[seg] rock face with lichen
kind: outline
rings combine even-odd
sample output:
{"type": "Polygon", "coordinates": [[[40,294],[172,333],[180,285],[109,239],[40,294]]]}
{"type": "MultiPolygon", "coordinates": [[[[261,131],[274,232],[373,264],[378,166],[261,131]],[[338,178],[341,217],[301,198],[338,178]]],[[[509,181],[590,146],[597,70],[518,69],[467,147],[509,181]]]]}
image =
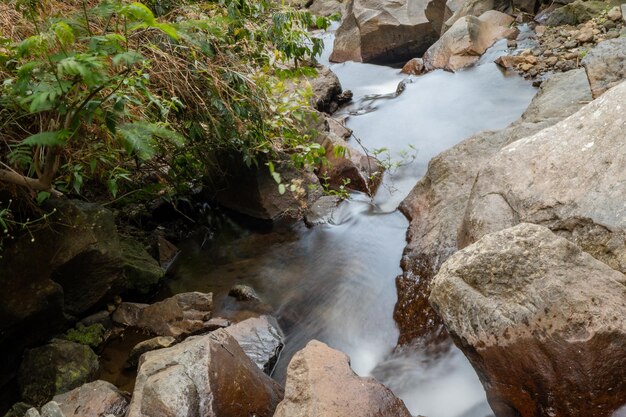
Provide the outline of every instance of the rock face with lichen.
{"type": "Polygon", "coordinates": [[[485,387],[490,405],[498,417],[583,416],[608,417],[626,402],[626,351],[622,348],[626,342],[626,276],[594,258],[566,239],[557,236],[545,227],[524,223],[486,236],[448,258],[434,279],[430,299],[455,341],[472,363],[485,387]]]}
{"type": "Polygon", "coordinates": [[[544,84],[520,119],[504,130],[492,132],[482,132],[471,137],[450,149],[441,153],[430,161],[427,173],[416,185],[400,206],[400,210],[410,219],[410,225],[407,234],[407,244],[402,259],[403,274],[397,278],[398,300],[394,313],[394,317],[400,329],[400,343],[405,344],[417,339],[424,339],[429,343],[447,340],[442,324],[438,316],[430,307],[428,300],[431,280],[443,262],[459,248],[458,235],[474,180],[481,167],[504,146],[554,124],[578,110],[592,97],[584,70],[580,69],[569,73],[556,74],[544,84]]]}

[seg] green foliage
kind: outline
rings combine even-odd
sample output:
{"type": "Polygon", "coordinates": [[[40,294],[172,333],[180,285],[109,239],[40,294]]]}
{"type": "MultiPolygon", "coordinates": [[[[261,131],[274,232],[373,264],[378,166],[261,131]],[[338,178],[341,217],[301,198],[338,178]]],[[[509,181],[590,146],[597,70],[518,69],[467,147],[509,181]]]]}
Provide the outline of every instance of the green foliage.
{"type": "Polygon", "coordinates": [[[79,322],[76,327],[68,330],[65,334],[63,338],[70,341],[93,347],[95,348],[102,344],[106,330],[103,325],[98,323],[89,326],[85,326],[79,322]]]}
{"type": "Polygon", "coordinates": [[[278,154],[289,154],[296,166],[311,169],[323,159],[325,150],[311,141],[314,133],[307,130],[306,121],[310,114],[310,89],[294,89],[292,80],[316,72],[305,64],[313,61],[321,51],[322,41],[308,36],[308,27],[325,28],[330,21],[265,0],[222,0],[215,2],[191,2],[151,1],[146,4],[113,0],[77,1],[73,9],[58,2],[60,11],[56,13],[48,0],[46,8],[37,0],[16,0],[14,5],[31,25],[32,33],[19,39],[0,39],[0,72],[4,75],[0,93],[0,114],[4,118],[0,130],[0,162],[11,170],[43,182],[48,181],[55,189],[67,193],[86,194],[86,185],[96,195],[103,186],[113,198],[137,185],[154,188],[154,180],[166,194],[184,193],[211,175],[215,152],[228,150],[241,154],[248,165],[278,154]],[[156,17],[153,11],[167,14],[168,21],[156,17]]]}

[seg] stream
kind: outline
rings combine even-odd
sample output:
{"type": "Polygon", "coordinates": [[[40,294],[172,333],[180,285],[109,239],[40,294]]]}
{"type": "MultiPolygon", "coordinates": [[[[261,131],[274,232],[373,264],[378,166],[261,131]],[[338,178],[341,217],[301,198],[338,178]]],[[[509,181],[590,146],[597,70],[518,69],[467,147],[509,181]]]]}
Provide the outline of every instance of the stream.
{"type": "Polygon", "coordinates": [[[520,116],[536,92],[531,85],[516,75],[504,75],[492,62],[499,55],[506,53],[506,41],[496,43],[475,67],[456,73],[437,71],[418,77],[408,77],[395,68],[356,63],[328,64],[328,56],[332,47],[333,35],[329,33],[323,36],[327,46],[321,61],[337,74],[344,88],[354,92],[353,104],[337,113],[347,117],[347,125],[369,150],[386,148],[392,158],[400,159],[405,152],[416,154],[413,162],[386,173],[381,187],[373,199],[357,193],[338,207],[330,223],[309,229],[302,225],[279,231],[249,231],[227,220],[217,235],[204,246],[190,241],[182,250],[174,279],[167,284],[169,292],[197,291],[214,292],[217,315],[243,317],[248,313],[235,310],[232,299],[226,296],[229,288],[239,283],[251,285],[268,304],[266,310],[277,317],[285,333],[286,344],[274,374],[274,378],[283,381],[290,357],[312,339],[317,339],[350,355],[352,368],[360,375],[374,375],[404,401],[412,414],[433,417],[484,417],[491,414],[483,389],[473,369],[460,351],[454,349],[445,357],[432,362],[420,352],[393,354],[398,334],[392,315],[396,298],[395,277],[401,273],[400,264],[408,222],[396,208],[427,169],[428,160],[480,130],[503,128],[520,116]],[[406,79],[406,90],[394,98],[397,84],[406,79]]]}

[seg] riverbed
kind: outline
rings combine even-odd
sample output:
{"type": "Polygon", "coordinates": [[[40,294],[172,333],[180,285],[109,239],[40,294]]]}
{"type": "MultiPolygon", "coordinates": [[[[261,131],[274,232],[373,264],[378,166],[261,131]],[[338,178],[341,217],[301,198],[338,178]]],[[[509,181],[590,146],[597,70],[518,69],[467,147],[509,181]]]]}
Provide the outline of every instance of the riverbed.
{"type": "Polygon", "coordinates": [[[519,117],[536,92],[530,83],[513,74],[504,74],[492,61],[499,55],[506,53],[506,42],[499,42],[472,68],[454,73],[435,71],[417,78],[404,75],[396,68],[357,63],[329,64],[328,59],[333,38],[332,32],[324,35],[326,48],[321,60],[337,74],[344,88],[354,92],[353,103],[337,112],[365,148],[391,160],[408,162],[385,173],[382,186],[373,198],[357,193],[338,207],[330,222],[310,229],[300,224],[284,231],[253,231],[226,220],[217,235],[203,245],[196,241],[188,243],[179,259],[175,276],[168,284],[170,292],[197,291],[214,291],[218,314],[243,316],[246,312],[236,311],[227,293],[232,285],[241,283],[251,285],[267,303],[266,310],[277,317],[285,334],[285,347],[274,373],[276,379],[283,381],[290,357],[312,339],[318,339],[348,354],[353,368],[360,375],[374,375],[404,401],[412,414],[433,417],[483,417],[491,414],[480,382],[464,356],[456,349],[435,361],[418,351],[393,354],[398,334],[392,315],[396,299],[395,277],[401,273],[400,264],[408,222],[396,207],[426,171],[430,158],[473,134],[483,130],[503,128],[519,117]],[[397,85],[404,80],[405,90],[396,96],[397,85]]]}

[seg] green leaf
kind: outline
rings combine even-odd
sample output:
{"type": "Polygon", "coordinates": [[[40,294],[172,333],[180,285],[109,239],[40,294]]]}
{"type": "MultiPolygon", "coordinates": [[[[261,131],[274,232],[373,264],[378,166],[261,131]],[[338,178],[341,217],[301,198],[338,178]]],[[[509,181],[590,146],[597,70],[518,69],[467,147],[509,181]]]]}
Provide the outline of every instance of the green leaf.
{"type": "Polygon", "coordinates": [[[50,196],[51,195],[50,192],[45,191],[41,191],[37,193],[37,203],[40,205],[47,200],[50,196]]]}
{"type": "Polygon", "coordinates": [[[282,195],[286,192],[286,188],[284,184],[279,184],[278,187],[279,194],[282,195]]]}
{"type": "Polygon", "coordinates": [[[158,23],[154,26],[162,31],[170,37],[175,40],[179,40],[180,36],[177,30],[172,25],[164,23],[158,23]]]}
{"type": "Polygon", "coordinates": [[[60,131],[47,132],[43,132],[30,136],[21,142],[22,144],[30,146],[52,146],[63,145],[65,142],[66,131],[62,130],[60,131]]]}
{"type": "Polygon", "coordinates": [[[281,177],[279,173],[277,172],[272,172],[271,174],[276,183],[279,184],[281,183],[281,177]]]}
{"type": "Polygon", "coordinates": [[[122,63],[128,66],[131,66],[145,59],[140,53],[130,50],[132,51],[128,51],[114,55],[112,58],[112,62],[116,65],[122,63]]]}

